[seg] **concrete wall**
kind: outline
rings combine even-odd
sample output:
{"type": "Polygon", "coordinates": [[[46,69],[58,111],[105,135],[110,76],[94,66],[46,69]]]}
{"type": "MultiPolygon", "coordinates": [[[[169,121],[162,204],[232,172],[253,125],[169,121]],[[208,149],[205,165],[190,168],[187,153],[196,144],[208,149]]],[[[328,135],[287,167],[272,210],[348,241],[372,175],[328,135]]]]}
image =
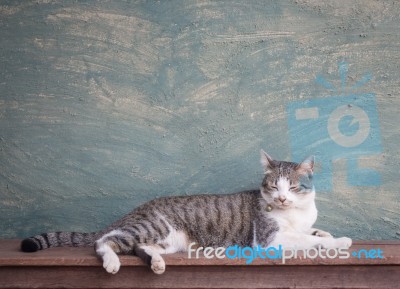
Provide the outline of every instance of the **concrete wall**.
{"type": "Polygon", "coordinates": [[[145,201],[160,196],[205,193],[227,193],[258,187],[262,177],[258,149],[263,148],[277,159],[297,160],[311,153],[317,155],[318,226],[337,235],[347,235],[355,239],[400,239],[399,153],[400,63],[400,4],[396,1],[339,1],[299,0],[295,1],[96,1],[0,1],[0,238],[15,238],[53,230],[93,231],[103,227],[145,201]]]}

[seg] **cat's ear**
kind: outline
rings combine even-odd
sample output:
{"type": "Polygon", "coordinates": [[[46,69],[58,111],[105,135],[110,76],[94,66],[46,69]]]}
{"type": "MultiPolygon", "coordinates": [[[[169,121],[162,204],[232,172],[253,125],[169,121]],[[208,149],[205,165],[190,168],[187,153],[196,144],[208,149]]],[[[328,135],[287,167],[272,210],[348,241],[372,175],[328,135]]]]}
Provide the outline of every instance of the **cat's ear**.
{"type": "Polygon", "coordinates": [[[314,156],[310,156],[305,159],[298,165],[297,170],[301,173],[313,174],[314,168],[315,158],[314,156]]]}
{"type": "Polygon", "coordinates": [[[265,173],[269,172],[274,166],[274,161],[265,151],[261,149],[260,151],[261,157],[261,163],[263,167],[265,173]]]}

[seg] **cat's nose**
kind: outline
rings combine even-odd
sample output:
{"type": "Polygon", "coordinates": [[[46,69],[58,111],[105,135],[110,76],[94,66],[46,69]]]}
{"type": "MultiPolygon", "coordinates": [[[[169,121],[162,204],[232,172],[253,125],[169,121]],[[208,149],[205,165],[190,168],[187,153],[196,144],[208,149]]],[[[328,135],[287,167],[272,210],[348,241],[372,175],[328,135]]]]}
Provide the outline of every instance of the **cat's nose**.
{"type": "Polygon", "coordinates": [[[283,196],[279,196],[279,198],[278,199],[282,202],[280,203],[284,203],[286,200],[287,199],[283,196]]]}

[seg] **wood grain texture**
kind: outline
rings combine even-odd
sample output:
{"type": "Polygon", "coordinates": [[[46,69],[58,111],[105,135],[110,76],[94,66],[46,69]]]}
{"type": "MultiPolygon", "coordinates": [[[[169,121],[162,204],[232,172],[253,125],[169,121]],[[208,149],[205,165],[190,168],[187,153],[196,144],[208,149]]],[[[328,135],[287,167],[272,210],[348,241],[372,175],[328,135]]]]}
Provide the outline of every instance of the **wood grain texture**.
{"type": "MultiPolygon", "coordinates": [[[[16,240],[0,240],[0,266],[101,266],[102,264],[95,254],[93,248],[72,248],[68,247],[58,248],[53,248],[33,253],[24,253],[19,250],[20,241],[16,240]]],[[[367,250],[381,248],[384,258],[365,258],[364,254],[359,258],[351,256],[349,259],[341,259],[337,258],[329,259],[316,258],[296,259],[294,258],[286,260],[286,264],[282,264],[282,260],[264,259],[256,258],[252,263],[246,266],[275,265],[379,265],[400,265],[400,242],[396,241],[359,241],[352,246],[350,252],[356,252],[362,249],[367,250]]],[[[211,266],[215,265],[222,266],[241,266],[246,265],[245,259],[218,259],[216,258],[208,259],[201,255],[199,259],[195,258],[188,258],[188,253],[177,253],[175,254],[164,255],[167,266],[211,266]]],[[[145,266],[141,260],[134,256],[125,256],[120,256],[122,266],[145,266]]]]}
{"type": "Polygon", "coordinates": [[[208,266],[201,267],[181,266],[171,267],[167,269],[166,273],[160,276],[156,276],[145,267],[123,267],[117,275],[110,275],[98,267],[32,267],[24,268],[18,267],[14,268],[8,267],[0,269],[1,282],[0,288],[302,288],[306,289],[317,288],[376,288],[397,289],[400,280],[398,267],[381,265],[383,266],[292,266],[278,267],[252,266],[248,267],[238,266],[234,267],[208,266]]]}
{"type": "Polygon", "coordinates": [[[105,272],[91,248],[54,248],[32,254],[21,253],[18,249],[19,240],[0,240],[0,288],[389,288],[397,288],[400,281],[400,242],[365,241],[357,243],[352,249],[356,250],[362,248],[380,248],[384,251],[385,258],[380,260],[351,258],[345,261],[337,259],[326,261],[318,259],[312,261],[306,260],[294,260],[284,265],[279,265],[274,262],[265,262],[255,261],[250,265],[246,265],[242,262],[225,260],[189,259],[183,254],[174,254],[165,256],[168,270],[162,275],[156,275],[136,257],[130,256],[121,257],[122,267],[118,274],[112,275],[105,272]]]}
{"type": "MultiPolygon", "coordinates": [[[[341,0],[229,1],[44,1],[0,1],[0,211],[0,237],[5,238],[21,238],[47,231],[95,231],[103,228],[141,203],[160,196],[206,193],[229,193],[259,187],[262,171],[259,162],[259,149],[264,148],[276,159],[291,160],[294,153],[289,135],[287,105],[293,102],[328,98],[338,93],[346,93],[368,73],[373,77],[355,93],[375,93],[382,148],[376,155],[365,155],[359,161],[361,167],[373,169],[382,177],[379,186],[350,186],[346,160],[335,160],[332,165],[333,190],[329,192],[317,190],[317,206],[320,213],[317,226],[338,236],[348,236],[354,239],[400,239],[400,196],[398,189],[400,155],[398,130],[400,99],[400,69],[400,2],[380,0],[350,1],[341,0]],[[343,90],[337,64],[344,60],[350,65],[343,90]],[[317,75],[322,75],[336,89],[327,89],[316,82],[317,75]]],[[[304,138],[321,125],[317,122],[299,134],[304,138]]],[[[325,139],[315,144],[315,154],[325,139]]],[[[298,154],[307,153],[299,148],[298,154]]]]}

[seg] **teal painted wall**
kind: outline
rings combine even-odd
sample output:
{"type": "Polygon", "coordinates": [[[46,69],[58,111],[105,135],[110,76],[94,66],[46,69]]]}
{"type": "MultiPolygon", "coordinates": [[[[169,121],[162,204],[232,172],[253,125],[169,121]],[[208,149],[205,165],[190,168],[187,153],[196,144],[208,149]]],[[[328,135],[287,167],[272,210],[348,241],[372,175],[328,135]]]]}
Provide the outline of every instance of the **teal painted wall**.
{"type": "MultiPolygon", "coordinates": [[[[400,239],[399,153],[400,65],[400,4],[395,1],[300,1],[0,1],[0,238],[16,238],[53,230],[93,231],[103,227],[145,201],[159,196],[204,193],[227,193],[258,187],[262,177],[258,150],[264,147],[274,158],[288,160],[316,153],[320,173],[317,200],[319,211],[318,226],[337,235],[346,235],[355,239],[400,239]],[[331,141],[337,137],[326,133],[334,109],[340,105],[351,109],[356,106],[367,113],[367,134],[363,143],[352,147],[338,146],[331,141]],[[307,112],[308,124],[296,108],[318,106],[307,112]],[[336,146],[334,150],[325,151],[329,143],[336,146]]],[[[335,120],[341,133],[350,139],[361,129],[366,129],[365,122],[351,118],[352,111],[335,120]]]]}

